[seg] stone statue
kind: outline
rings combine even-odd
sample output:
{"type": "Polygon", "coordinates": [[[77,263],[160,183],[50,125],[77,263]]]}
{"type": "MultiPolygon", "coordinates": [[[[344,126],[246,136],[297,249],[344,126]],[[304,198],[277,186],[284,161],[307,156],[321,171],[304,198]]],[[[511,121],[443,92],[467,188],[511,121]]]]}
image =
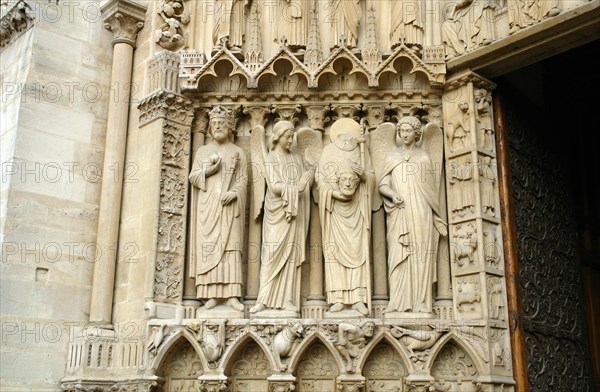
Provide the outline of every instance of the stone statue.
{"type": "Polygon", "coordinates": [[[346,371],[350,373],[354,372],[356,368],[356,359],[359,355],[361,350],[365,347],[367,342],[374,334],[375,324],[371,321],[366,321],[360,326],[344,323],[340,323],[338,329],[338,339],[335,345],[344,358],[346,363],[346,371]]]}
{"type": "Polygon", "coordinates": [[[476,89],[474,92],[474,96],[476,107],[478,124],[480,136],[480,145],[484,150],[493,151],[495,142],[491,109],[492,100],[491,93],[484,89],[476,89]]]}
{"type": "Polygon", "coordinates": [[[221,300],[226,300],[227,305],[238,311],[243,311],[244,307],[239,300],[242,295],[242,274],[241,257],[244,240],[244,223],[247,181],[245,154],[242,149],[232,143],[234,122],[232,112],[220,105],[210,111],[210,130],[213,140],[196,151],[189,179],[192,184],[190,206],[190,276],[194,278],[197,289],[197,298],[206,300],[205,310],[213,309],[221,300]]]}
{"type": "Polygon", "coordinates": [[[470,125],[469,104],[463,101],[458,103],[458,105],[447,121],[447,129],[446,133],[449,143],[449,148],[451,152],[460,149],[465,148],[470,146],[470,125]]]}
{"type": "Polygon", "coordinates": [[[434,161],[427,151],[417,144],[423,134],[421,122],[416,116],[402,117],[397,126],[397,147],[387,153],[378,188],[384,199],[384,206],[387,213],[387,234],[390,299],[386,312],[406,312],[430,314],[432,310],[432,287],[436,279],[437,249],[440,235],[447,236],[446,225],[439,212],[440,186],[441,177],[437,173],[437,166],[441,166],[441,130],[435,124],[425,129],[435,133],[437,147],[434,161]]]}
{"type": "Polygon", "coordinates": [[[224,38],[228,39],[228,44],[232,51],[236,53],[241,53],[241,47],[243,43],[245,14],[245,8],[250,6],[251,0],[215,0],[215,7],[213,37],[213,45],[214,43],[213,53],[220,49],[224,38]]]}
{"type": "Polygon", "coordinates": [[[390,36],[391,48],[393,49],[400,45],[404,41],[405,45],[411,49],[418,50],[422,48],[423,42],[423,3],[416,0],[396,0],[391,3],[391,11],[390,15],[391,25],[390,36]]]}
{"type": "Polygon", "coordinates": [[[442,25],[443,40],[446,46],[446,58],[449,59],[474,49],[480,46],[487,45],[494,41],[496,37],[494,24],[496,3],[492,0],[460,0],[456,2],[453,0],[448,7],[446,20],[442,25]]]}
{"type": "Polygon", "coordinates": [[[304,329],[302,324],[298,321],[288,321],[288,324],[274,336],[272,347],[275,358],[279,361],[279,365],[280,371],[287,371],[287,365],[283,363],[283,359],[289,357],[304,335],[304,329]]]}
{"type": "Polygon", "coordinates": [[[277,25],[278,29],[277,39],[280,39],[283,35],[287,40],[287,44],[292,51],[296,51],[305,49],[308,35],[308,27],[311,9],[310,5],[312,1],[306,0],[281,0],[281,15],[277,25]]]}
{"type": "Polygon", "coordinates": [[[410,352],[412,358],[418,355],[414,352],[429,350],[445,333],[449,332],[450,328],[449,326],[440,326],[430,325],[428,329],[411,329],[398,326],[392,326],[390,329],[390,334],[401,341],[410,352]]]}
{"type": "Polygon", "coordinates": [[[559,0],[508,0],[509,30],[509,34],[512,34],[521,29],[539,22],[544,19],[558,15],[561,11],[559,4],[559,0]]]}
{"type": "Polygon", "coordinates": [[[451,211],[454,217],[462,217],[470,213],[475,212],[475,199],[473,183],[473,165],[469,162],[462,163],[456,161],[449,163],[449,169],[447,175],[448,181],[450,185],[451,201],[451,211]]]}
{"type": "Polygon", "coordinates": [[[494,319],[504,320],[504,304],[502,294],[502,283],[501,278],[493,277],[489,278],[488,285],[489,309],[489,316],[494,319]]]}
{"type": "Polygon", "coordinates": [[[369,256],[372,187],[374,183],[374,173],[371,166],[370,156],[364,147],[364,138],[361,134],[360,125],[352,119],[344,118],[333,123],[330,133],[332,143],[324,147],[318,166],[316,175],[318,194],[319,213],[322,230],[322,240],[325,262],[325,279],[328,304],[332,304],[330,312],[339,312],[350,306],[361,315],[366,316],[369,312],[371,294],[370,283],[369,256]]]}
{"type": "MultiPolygon", "coordinates": [[[[255,184],[259,191],[253,195],[264,201],[264,212],[262,228],[262,238],[260,287],[255,307],[251,308],[250,313],[256,313],[267,309],[277,309],[292,312],[286,316],[295,317],[300,307],[300,266],[305,260],[305,245],[308,229],[310,210],[310,188],[313,178],[313,170],[306,170],[301,157],[290,151],[295,132],[294,125],[288,121],[279,121],[273,128],[271,151],[264,158],[264,177],[257,180],[266,182],[266,196],[262,184],[255,184]]],[[[261,162],[260,156],[266,153],[266,147],[261,150],[261,145],[265,146],[264,128],[257,126],[252,130],[253,162],[261,162]]]]}
{"type": "Polygon", "coordinates": [[[481,202],[484,214],[494,217],[495,215],[495,207],[496,203],[495,198],[495,185],[496,181],[495,168],[492,167],[492,161],[490,157],[483,157],[479,169],[481,188],[481,202]]]}
{"type": "Polygon", "coordinates": [[[360,0],[329,0],[329,11],[332,16],[331,21],[331,48],[337,48],[342,40],[347,48],[351,49],[356,47],[358,43],[359,24],[362,17],[362,12],[360,0]]]}

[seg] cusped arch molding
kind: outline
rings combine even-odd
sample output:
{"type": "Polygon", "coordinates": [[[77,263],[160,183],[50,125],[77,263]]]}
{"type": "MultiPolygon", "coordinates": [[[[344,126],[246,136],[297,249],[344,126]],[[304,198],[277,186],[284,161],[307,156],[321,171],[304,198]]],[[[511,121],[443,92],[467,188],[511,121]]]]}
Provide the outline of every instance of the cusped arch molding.
{"type": "Polygon", "coordinates": [[[395,338],[390,334],[389,330],[386,329],[371,340],[365,348],[361,356],[357,366],[356,373],[364,373],[366,369],[365,367],[370,358],[376,350],[382,346],[387,346],[394,351],[394,354],[399,362],[408,374],[415,372],[414,366],[410,358],[410,354],[406,348],[395,338]]]}
{"type": "Polygon", "coordinates": [[[412,65],[409,73],[412,74],[416,73],[421,74],[426,77],[432,87],[436,86],[441,87],[445,79],[445,75],[440,73],[436,73],[433,69],[422,60],[410,49],[403,44],[396,49],[380,66],[375,73],[378,83],[380,78],[384,73],[389,72],[396,73],[395,64],[400,59],[407,59],[412,65]]]}
{"type": "Polygon", "coordinates": [[[299,392],[318,391],[336,391],[336,380],[340,373],[340,365],[330,348],[326,346],[321,339],[314,339],[306,348],[302,353],[297,364],[294,368],[294,375],[297,381],[297,389],[299,392]]]}
{"type": "Polygon", "coordinates": [[[169,334],[158,348],[155,356],[149,363],[149,369],[155,369],[156,372],[166,361],[166,357],[179,349],[181,345],[187,344],[192,347],[202,365],[202,369],[208,369],[208,363],[197,340],[194,337],[185,327],[180,327],[180,328],[169,334]]]}
{"type": "Polygon", "coordinates": [[[250,344],[256,344],[262,351],[269,364],[269,369],[277,369],[277,364],[272,354],[272,352],[265,342],[252,331],[245,331],[234,341],[230,344],[228,346],[223,354],[220,363],[221,368],[225,369],[225,374],[229,374],[232,366],[239,357],[240,353],[250,344]]]}
{"type": "Polygon", "coordinates": [[[234,392],[259,391],[267,391],[269,387],[268,377],[273,373],[273,368],[266,351],[262,349],[255,339],[250,338],[244,340],[243,345],[238,347],[234,356],[225,369],[225,374],[229,381],[229,391],[234,392]]]}
{"type": "Polygon", "coordinates": [[[475,392],[475,381],[482,372],[482,368],[483,364],[478,361],[478,357],[468,345],[455,336],[447,336],[435,346],[431,356],[430,373],[434,380],[434,385],[437,389],[454,391],[475,392]]]}
{"type": "Polygon", "coordinates": [[[369,87],[374,87],[376,82],[366,65],[361,61],[345,47],[341,47],[333,51],[333,52],[314,73],[314,87],[317,87],[321,86],[320,80],[323,76],[328,74],[337,75],[352,75],[357,74],[362,76],[369,87]]]}
{"type": "Polygon", "coordinates": [[[365,377],[366,389],[367,392],[373,391],[392,390],[402,390],[405,378],[410,373],[408,369],[411,367],[404,357],[395,345],[393,345],[393,340],[387,338],[379,340],[365,356],[361,374],[365,377]]]}
{"type": "Polygon", "coordinates": [[[308,86],[310,78],[310,72],[304,64],[298,60],[298,58],[292,55],[287,48],[281,48],[281,49],[258,69],[255,75],[257,86],[260,86],[261,77],[262,78],[268,75],[277,76],[290,76],[297,75],[302,77],[308,86]]]}
{"type": "Polygon", "coordinates": [[[198,382],[198,377],[205,373],[206,365],[201,356],[193,346],[189,340],[184,337],[179,336],[169,347],[165,352],[155,372],[162,380],[162,392],[188,391],[197,390],[199,385],[198,382]]]}
{"type": "Polygon", "coordinates": [[[306,79],[309,89],[322,90],[323,86],[322,77],[341,76],[342,70],[345,75],[352,76],[364,86],[357,84],[358,88],[375,88],[379,87],[381,76],[389,72],[396,73],[395,65],[397,60],[404,59],[410,62],[410,74],[416,74],[428,81],[428,87],[437,87],[441,88],[445,80],[445,73],[437,72],[410,49],[402,44],[375,69],[371,68],[344,46],[338,47],[315,69],[310,69],[284,46],[277,51],[274,55],[256,68],[252,68],[235,57],[225,46],[203,65],[192,73],[180,72],[180,84],[182,92],[200,92],[201,81],[209,76],[215,78],[219,76],[232,77],[236,75],[245,80],[247,89],[258,89],[259,81],[267,75],[281,75],[276,68],[276,64],[282,60],[292,66],[287,76],[300,75],[306,79]]]}
{"type": "Polygon", "coordinates": [[[310,350],[312,345],[316,344],[320,344],[328,350],[335,362],[338,369],[343,369],[345,365],[343,360],[340,354],[335,347],[326,337],[322,335],[320,331],[314,331],[306,335],[294,352],[290,357],[288,361],[288,369],[291,369],[295,373],[297,370],[300,362],[308,351],[310,350]]]}

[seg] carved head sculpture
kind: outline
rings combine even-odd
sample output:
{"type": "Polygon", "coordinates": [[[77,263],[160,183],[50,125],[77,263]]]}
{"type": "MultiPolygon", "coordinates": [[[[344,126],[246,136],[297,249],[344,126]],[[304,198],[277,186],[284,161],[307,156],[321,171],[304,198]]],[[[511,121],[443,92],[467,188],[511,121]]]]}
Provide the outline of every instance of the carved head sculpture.
{"type": "Polygon", "coordinates": [[[397,125],[397,135],[396,140],[398,144],[401,143],[408,145],[413,144],[419,141],[422,135],[421,122],[418,117],[412,116],[406,116],[401,118],[397,125]]]}
{"type": "Polygon", "coordinates": [[[358,187],[360,180],[357,174],[353,171],[351,167],[348,163],[345,163],[340,166],[338,173],[338,186],[340,191],[343,195],[348,197],[353,195],[358,187]]]}
{"type": "Polygon", "coordinates": [[[491,97],[488,91],[484,89],[476,89],[474,92],[474,98],[477,103],[479,103],[483,100],[485,102],[491,102],[491,97]]]}
{"type": "Polygon", "coordinates": [[[372,337],[374,334],[375,325],[372,321],[368,321],[364,323],[361,328],[363,332],[366,337],[372,337]]]}
{"type": "Polygon", "coordinates": [[[465,114],[468,111],[469,105],[467,102],[463,101],[458,104],[459,109],[463,111],[465,114]]]}
{"type": "Polygon", "coordinates": [[[216,105],[209,113],[210,125],[210,132],[214,139],[218,143],[223,143],[233,138],[233,119],[232,112],[226,108],[220,105],[216,105]]]}
{"type": "MultiPolygon", "coordinates": [[[[271,144],[271,150],[273,150],[278,143],[281,137],[286,134],[287,131],[295,132],[295,127],[291,122],[287,121],[279,121],[274,125],[273,130],[273,134],[271,144]]],[[[293,138],[289,138],[286,142],[288,144],[284,148],[289,151],[293,138]]]]}

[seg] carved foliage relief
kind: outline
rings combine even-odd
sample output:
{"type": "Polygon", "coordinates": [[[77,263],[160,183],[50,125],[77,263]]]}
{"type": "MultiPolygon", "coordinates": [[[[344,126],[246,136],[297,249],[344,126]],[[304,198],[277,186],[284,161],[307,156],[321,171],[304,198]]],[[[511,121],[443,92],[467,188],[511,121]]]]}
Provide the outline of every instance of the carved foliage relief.
{"type": "Polygon", "coordinates": [[[166,379],[163,385],[163,392],[172,392],[198,390],[198,377],[203,374],[203,368],[201,360],[191,345],[185,340],[175,346],[163,361],[163,366],[156,372],[166,379]]]}
{"type": "Polygon", "coordinates": [[[472,380],[477,374],[477,370],[470,356],[458,345],[450,340],[439,353],[434,362],[431,373],[435,380],[434,386],[437,390],[463,392],[474,391],[472,380]]]}
{"type": "Polygon", "coordinates": [[[339,372],[337,364],[330,351],[323,345],[318,343],[310,347],[299,364],[297,373],[298,381],[298,391],[303,392],[335,391],[335,380],[339,372]]]}
{"type": "Polygon", "coordinates": [[[230,374],[231,378],[231,391],[234,392],[260,392],[268,390],[268,383],[267,378],[272,374],[271,366],[262,349],[252,340],[242,349],[236,361],[232,365],[230,374]]]}
{"type": "Polygon", "coordinates": [[[408,374],[396,350],[387,344],[381,343],[372,351],[363,367],[363,374],[366,378],[366,392],[402,391],[403,385],[403,378],[408,374]]]}
{"type": "Polygon", "coordinates": [[[189,132],[182,127],[166,122],[163,127],[163,152],[161,172],[160,207],[158,238],[158,248],[155,275],[154,293],[156,298],[162,299],[167,302],[176,301],[181,295],[182,290],[184,241],[185,232],[184,213],[186,205],[185,199],[188,185],[187,176],[189,161],[190,137],[189,132]]]}

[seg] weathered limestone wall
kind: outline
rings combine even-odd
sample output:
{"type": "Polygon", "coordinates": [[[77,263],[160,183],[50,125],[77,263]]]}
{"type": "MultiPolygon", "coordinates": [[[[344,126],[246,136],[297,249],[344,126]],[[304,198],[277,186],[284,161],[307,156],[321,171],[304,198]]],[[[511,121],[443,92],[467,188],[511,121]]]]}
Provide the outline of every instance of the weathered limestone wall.
{"type": "Polygon", "coordinates": [[[59,390],[59,381],[63,377],[67,359],[67,348],[74,328],[85,325],[89,317],[90,295],[94,262],[98,207],[109,89],[111,56],[110,35],[102,26],[99,2],[89,1],[54,4],[46,1],[28,1],[35,26],[2,51],[3,94],[2,111],[2,262],[0,266],[2,307],[2,357],[1,382],[3,390],[59,390]]]}

